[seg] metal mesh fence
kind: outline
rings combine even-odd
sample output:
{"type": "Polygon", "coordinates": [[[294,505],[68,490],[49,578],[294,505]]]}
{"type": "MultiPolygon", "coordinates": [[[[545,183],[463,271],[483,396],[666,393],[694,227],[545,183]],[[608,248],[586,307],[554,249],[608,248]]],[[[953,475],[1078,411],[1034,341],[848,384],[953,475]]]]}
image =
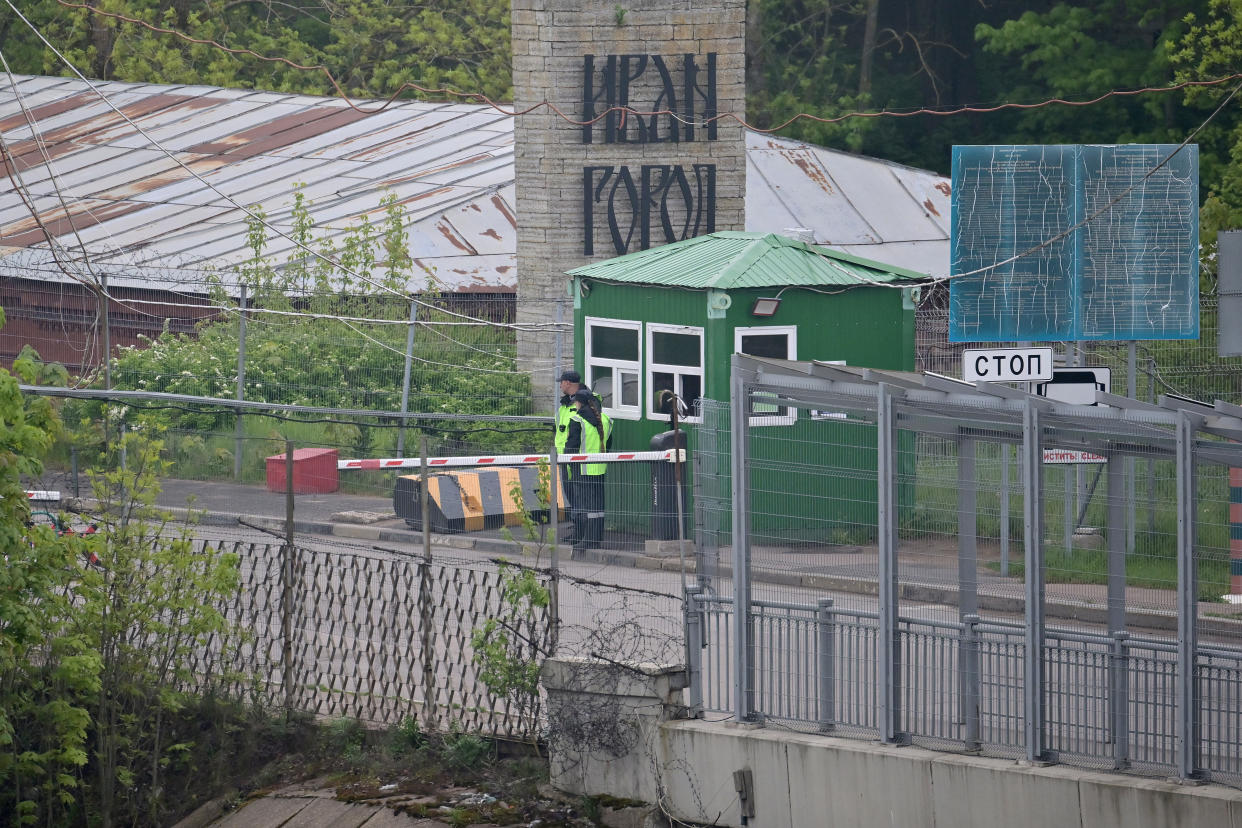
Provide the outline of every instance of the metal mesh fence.
{"type": "Polygon", "coordinates": [[[523,299],[526,321],[517,326],[514,294],[425,294],[405,300],[398,296],[304,295],[288,291],[256,300],[210,292],[206,284],[157,288],[112,286],[107,304],[79,285],[32,279],[8,279],[0,290],[0,306],[5,307],[6,323],[0,331],[0,361],[7,365],[29,344],[44,362],[64,365],[71,376],[90,377],[103,384],[105,343],[115,359],[107,376],[114,388],[313,406],[416,412],[468,411],[483,414],[530,414],[549,405],[531,385],[530,375],[550,375],[558,362],[558,348],[537,355],[523,354],[519,371],[518,328],[543,327],[553,342],[562,337],[560,360],[572,360],[571,313],[564,300],[523,299]]]}
{"type": "Polygon", "coordinates": [[[1229,484],[1242,452],[1192,413],[1154,406],[1110,414],[1026,401],[1021,393],[991,395],[946,382],[879,387],[886,379],[826,368],[786,373],[752,359],[742,403],[703,402],[695,491],[701,566],[727,573],[742,565],[745,579],[709,578],[694,598],[691,650],[703,709],[792,727],[987,754],[1148,773],[1205,776],[1238,785],[1238,678],[1242,613],[1220,597],[1233,592],[1231,546],[1242,487],[1229,484]],[[735,424],[753,394],[758,401],[776,395],[801,411],[794,425],[735,424]],[[744,492],[735,490],[738,468],[746,470],[744,492]],[[732,536],[741,515],[745,536],[732,536]]]}
{"type": "MultiPolygon", "coordinates": [[[[1242,357],[1220,357],[1216,351],[1220,324],[1218,296],[1205,294],[1200,300],[1200,337],[1196,340],[1155,340],[1134,342],[1134,387],[1129,380],[1131,343],[1125,342],[1078,342],[1080,364],[1110,368],[1112,392],[1153,403],[1160,394],[1174,393],[1209,402],[1218,399],[1242,405],[1242,357]]],[[[963,350],[967,348],[1012,347],[1013,343],[950,343],[948,338],[949,316],[946,287],[934,289],[916,312],[916,369],[956,377],[961,376],[963,350]]],[[[1030,343],[1049,346],[1064,354],[1067,342],[1030,343]]]]}
{"type": "Polygon", "coordinates": [[[429,563],[419,558],[372,552],[293,548],[278,544],[201,542],[200,554],[236,553],[240,561],[241,589],[219,609],[243,634],[238,642],[213,641],[191,672],[197,675],[219,674],[218,653],[230,653],[226,670],[238,680],[234,690],[272,708],[286,708],[322,716],[355,718],[373,724],[394,725],[411,716],[422,724],[518,739],[534,738],[541,728],[539,697],[495,696],[483,684],[471,637],[490,618],[504,618],[531,647],[531,661],[552,649],[552,619],[547,607],[529,606],[515,619],[505,598],[503,569],[487,561],[435,560],[429,563]]]}

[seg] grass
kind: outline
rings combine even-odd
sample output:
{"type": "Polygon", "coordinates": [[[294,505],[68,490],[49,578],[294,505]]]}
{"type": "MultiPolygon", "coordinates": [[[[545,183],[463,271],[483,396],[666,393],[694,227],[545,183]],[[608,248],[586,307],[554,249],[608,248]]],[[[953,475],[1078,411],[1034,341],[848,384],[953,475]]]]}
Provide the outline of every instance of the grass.
{"type": "MultiPolygon", "coordinates": [[[[1060,546],[1049,546],[1045,552],[1045,581],[1051,583],[1106,584],[1108,579],[1108,554],[1106,550],[1078,549],[1068,551],[1060,546]]],[[[1133,587],[1174,590],[1177,584],[1177,561],[1173,558],[1136,553],[1126,557],[1126,585],[1133,587]]],[[[1199,580],[1199,601],[1220,601],[1221,595],[1229,590],[1229,561],[1200,560],[1198,568],[1199,580]]],[[[1009,576],[1021,579],[1026,571],[1020,553],[1009,561],[1009,576]]],[[[987,561],[985,567],[999,572],[1000,562],[987,561]]]]}
{"type": "MultiPolygon", "coordinates": [[[[1172,461],[1136,461],[1135,548],[1127,557],[1127,585],[1172,590],[1177,584],[1176,540],[1177,532],[1176,470],[1172,461]]],[[[1206,464],[1199,467],[1196,482],[1196,540],[1201,600],[1218,602],[1229,586],[1229,500],[1228,469],[1206,464]]],[[[933,534],[957,535],[957,498],[956,460],[950,445],[942,446],[938,456],[931,451],[921,451],[915,472],[913,505],[902,510],[902,532],[907,538],[933,534]]],[[[998,542],[1001,532],[1002,465],[999,445],[980,443],[977,448],[977,536],[981,543],[998,542]]],[[[1078,548],[1068,552],[1063,544],[1047,544],[1045,577],[1049,583],[1107,583],[1107,552],[1078,548]]],[[[1074,466],[1043,466],[1045,537],[1060,538],[1065,521],[1066,477],[1077,489],[1074,466]]],[[[1022,577],[1023,497],[1018,480],[1017,465],[1011,453],[1009,465],[1009,536],[1014,552],[1010,555],[1009,575],[1022,577]]],[[[1101,476],[1089,501],[1080,525],[1105,528],[1108,524],[1106,478],[1101,476]]],[[[1102,466],[1085,467],[1087,488],[1102,466]]],[[[999,564],[993,562],[986,565],[999,572],[999,564]]]]}

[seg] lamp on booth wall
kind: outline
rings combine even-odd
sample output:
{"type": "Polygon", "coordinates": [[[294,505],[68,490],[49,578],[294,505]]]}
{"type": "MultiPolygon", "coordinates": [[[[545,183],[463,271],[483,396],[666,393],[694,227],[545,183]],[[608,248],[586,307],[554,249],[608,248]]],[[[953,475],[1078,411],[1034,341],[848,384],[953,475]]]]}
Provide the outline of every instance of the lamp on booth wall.
{"type": "Polygon", "coordinates": [[[780,306],[781,300],[779,296],[770,298],[757,298],[752,305],[750,312],[752,316],[759,317],[770,317],[774,315],[780,306]]]}

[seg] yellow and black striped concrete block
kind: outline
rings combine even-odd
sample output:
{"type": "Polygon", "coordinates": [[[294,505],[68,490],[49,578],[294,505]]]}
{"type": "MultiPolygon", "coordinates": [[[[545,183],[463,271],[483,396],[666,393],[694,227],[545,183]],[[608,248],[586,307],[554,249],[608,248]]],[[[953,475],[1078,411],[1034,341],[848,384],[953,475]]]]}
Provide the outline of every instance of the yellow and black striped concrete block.
{"type": "MultiPolygon", "coordinates": [[[[428,483],[430,522],[432,532],[457,533],[520,525],[522,521],[522,503],[535,522],[547,522],[547,510],[538,508],[538,468],[534,466],[503,467],[474,470],[445,470],[431,474],[428,483]],[[516,486],[521,483],[521,501],[516,496],[516,486]]],[[[421,528],[420,488],[422,475],[408,475],[397,478],[394,493],[394,511],[413,528],[421,528]]],[[[565,516],[565,495],[558,479],[557,485],[561,519],[565,516]]]]}

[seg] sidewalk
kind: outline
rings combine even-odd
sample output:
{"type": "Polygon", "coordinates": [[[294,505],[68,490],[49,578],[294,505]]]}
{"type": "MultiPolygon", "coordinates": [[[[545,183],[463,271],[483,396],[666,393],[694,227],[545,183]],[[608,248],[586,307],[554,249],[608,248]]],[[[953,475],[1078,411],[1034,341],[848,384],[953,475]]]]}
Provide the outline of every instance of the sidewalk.
{"type": "MultiPolygon", "coordinates": [[[[766,546],[752,548],[756,582],[812,590],[875,595],[877,575],[875,553],[868,547],[810,554],[787,548],[766,546]]],[[[294,529],[296,533],[325,535],[378,543],[421,543],[422,535],[395,515],[391,498],[335,493],[327,494],[294,494],[294,529]]],[[[280,535],[285,531],[286,496],[258,485],[164,479],[158,504],[181,513],[193,497],[193,509],[202,511],[201,524],[239,527],[238,517],[280,535]]],[[[914,543],[905,543],[901,552],[900,599],[912,603],[957,605],[957,555],[951,550],[929,555],[914,543]]],[[[1046,584],[1046,615],[1057,622],[1106,623],[1107,597],[1103,584],[1046,584]]],[[[1152,630],[1173,631],[1177,628],[1175,591],[1127,587],[1128,624],[1152,630]]],[[[604,564],[676,571],[682,566],[676,542],[665,541],[640,548],[587,551],[585,560],[604,564]]],[[[1022,616],[1025,603],[1023,579],[1003,576],[981,565],[977,572],[980,610],[1022,616]]],[[[454,535],[432,535],[433,545],[493,555],[519,551],[498,529],[454,535]]],[[[1200,627],[1221,634],[1242,634],[1242,606],[1211,602],[1199,603],[1200,627]]],[[[718,574],[725,578],[731,574],[731,550],[718,550],[718,574]]]]}

